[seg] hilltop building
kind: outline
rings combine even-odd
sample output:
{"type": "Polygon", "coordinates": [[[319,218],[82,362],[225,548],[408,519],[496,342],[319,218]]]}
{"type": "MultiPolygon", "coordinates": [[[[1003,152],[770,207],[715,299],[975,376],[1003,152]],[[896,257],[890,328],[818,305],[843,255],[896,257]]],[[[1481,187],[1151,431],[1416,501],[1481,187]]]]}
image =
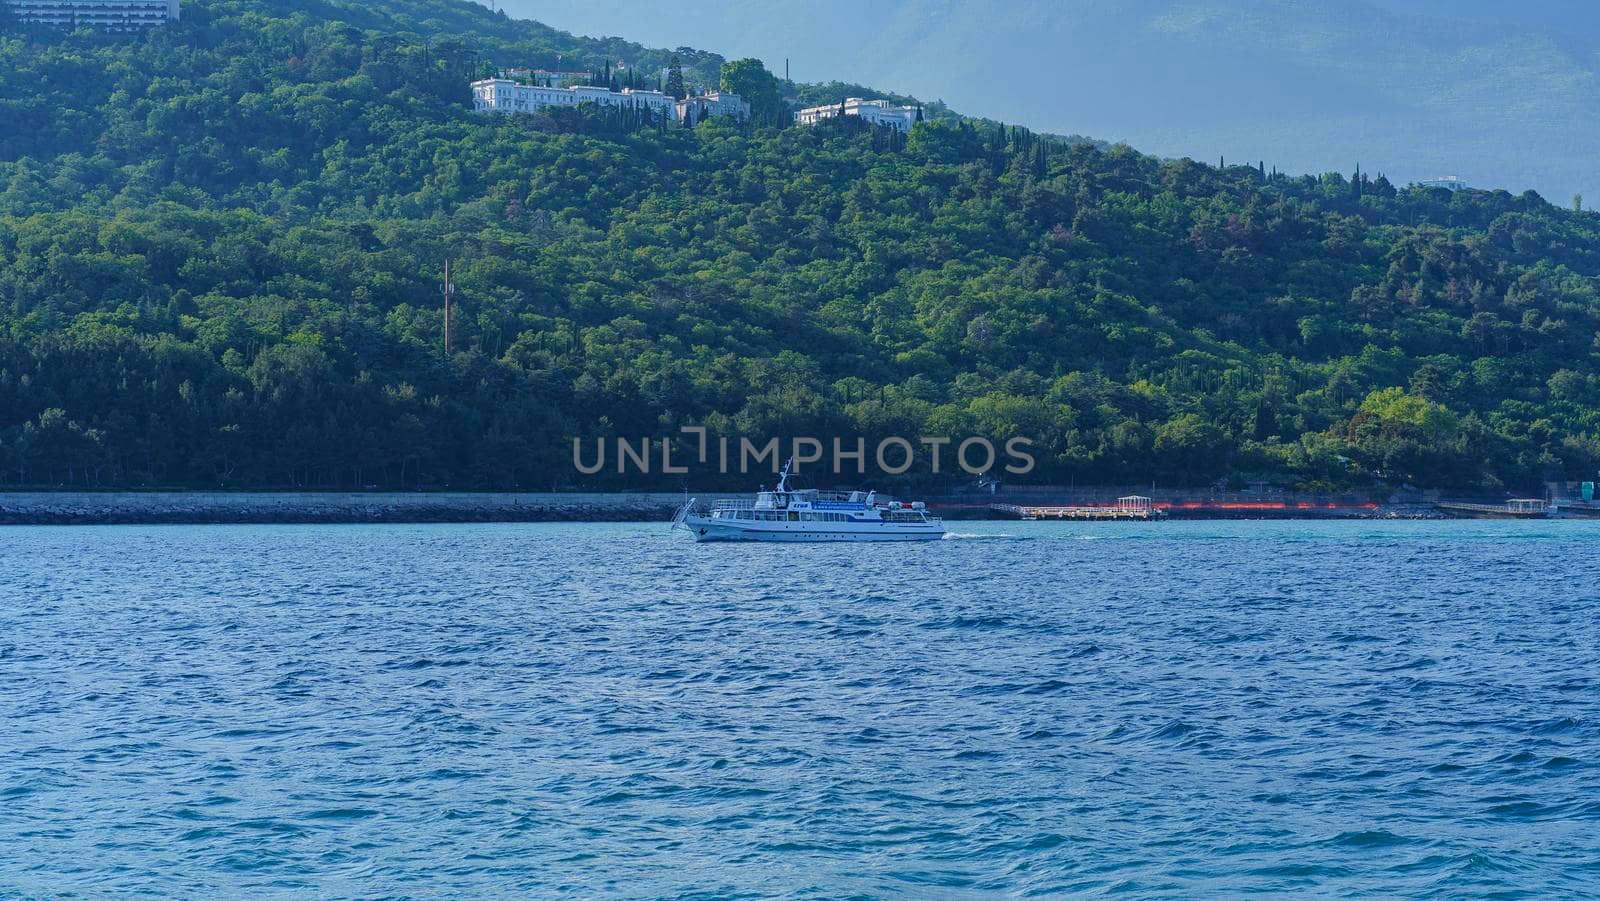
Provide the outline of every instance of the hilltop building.
{"type": "Polygon", "coordinates": [[[669,118],[677,119],[674,98],[660,92],[627,89],[614,93],[609,88],[596,86],[556,87],[521,84],[503,77],[472,82],[475,109],[480,112],[517,113],[531,113],[546,107],[575,107],[586,102],[612,106],[665,111],[669,118]]]}
{"type": "Polygon", "coordinates": [[[1444,188],[1453,191],[1467,190],[1471,187],[1465,180],[1458,176],[1451,175],[1420,182],[1420,186],[1444,188]]]}
{"type": "Polygon", "coordinates": [[[546,107],[574,108],[583,103],[638,109],[647,109],[665,114],[671,121],[681,121],[689,109],[693,107],[696,122],[707,115],[725,115],[746,119],[750,106],[737,95],[726,92],[714,92],[680,101],[659,91],[627,89],[616,92],[600,86],[553,87],[536,84],[521,84],[508,78],[500,77],[473,82],[474,107],[477,111],[509,114],[530,113],[546,107]]]}
{"type": "Polygon", "coordinates": [[[841,104],[831,104],[812,107],[795,112],[795,122],[799,125],[813,125],[825,119],[836,118],[841,115],[855,116],[877,125],[890,127],[902,133],[909,133],[919,116],[919,108],[911,106],[894,107],[886,100],[866,100],[859,98],[848,98],[841,104]]]}
{"type": "Polygon", "coordinates": [[[137,33],[178,20],[180,15],[180,0],[4,0],[12,12],[22,23],[45,25],[66,29],[91,28],[111,33],[137,33]]]}
{"type": "Polygon", "coordinates": [[[718,91],[711,91],[699,96],[693,96],[677,102],[676,119],[683,120],[692,110],[694,122],[700,122],[708,116],[728,116],[738,119],[748,118],[750,111],[749,104],[736,94],[718,91]]]}
{"type": "Polygon", "coordinates": [[[576,84],[584,84],[594,78],[594,72],[535,69],[514,67],[502,71],[501,77],[525,84],[547,87],[560,87],[576,84]]]}

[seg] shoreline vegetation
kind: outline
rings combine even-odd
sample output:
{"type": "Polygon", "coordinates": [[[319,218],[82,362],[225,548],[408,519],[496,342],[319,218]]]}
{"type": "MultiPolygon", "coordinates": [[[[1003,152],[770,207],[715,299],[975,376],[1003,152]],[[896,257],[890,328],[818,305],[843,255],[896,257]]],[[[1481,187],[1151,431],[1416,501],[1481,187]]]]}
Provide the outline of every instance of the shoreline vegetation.
{"type": "MultiPolygon", "coordinates": [[[[489,491],[550,483],[571,471],[570,439],[675,437],[674,459],[687,458],[686,426],[728,436],[929,435],[1030,439],[1037,480],[1061,484],[1268,482],[1316,494],[1418,487],[1529,498],[1545,480],[1593,478],[1600,454],[1600,215],[1526,193],[1396,185],[1379,173],[1282,174],[1263,160],[1162,160],[1130,149],[1053,141],[1020,127],[936,113],[903,138],[850,121],[777,128],[788,87],[755,62],[678,50],[695,80],[732,89],[767,111],[749,124],[718,117],[671,129],[599,107],[493,117],[474,114],[468,84],[503,64],[582,69],[627,79],[671,64],[672,52],[575,37],[454,0],[191,0],[180,21],[136,39],[80,33],[0,33],[0,120],[19,124],[0,131],[0,487],[307,486],[330,490],[443,484],[489,491]],[[440,281],[448,259],[454,288],[447,343],[440,281]]],[[[613,474],[589,483],[605,490],[650,490],[651,477],[613,474]]],[[[837,102],[831,88],[794,86],[798,103],[837,102]]]]}

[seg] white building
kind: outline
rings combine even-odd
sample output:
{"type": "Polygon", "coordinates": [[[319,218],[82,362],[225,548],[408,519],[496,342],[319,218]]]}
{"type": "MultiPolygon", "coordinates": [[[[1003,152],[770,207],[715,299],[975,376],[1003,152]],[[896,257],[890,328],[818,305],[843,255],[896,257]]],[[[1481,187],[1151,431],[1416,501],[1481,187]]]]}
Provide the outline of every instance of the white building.
{"type": "Polygon", "coordinates": [[[738,95],[728,92],[712,91],[700,96],[690,97],[677,102],[677,118],[682,121],[692,108],[695,122],[699,122],[710,116],[727,116],[742,120],[750,116],[750,105],[738,95]]]}
{"type": "Polygon", "coordinates": [[[1471,186],[1459,176],[1451,175],[1419,182],[1423,187],[1437,187],[1455,191],[1467,190],[1471,186]]]}
{"type": "Polygon", "coordinates": [[[545,107],[560,107],[575,108],[585,102],[628,108],[641,108],[665,112],[669,119],[677,120],[676,103],[672,97],[661,92],[627,89],[617,92],[597,86],[556,87],[522,84],[502,77],[472,82],[475,109],[480,112],[517,113],[531,113],[545,107]]]}
{"type": "Polygon", "coordinates": [[[595,73],[581,71],[532,69],[520,67],[514,67],[502,71],[500,77],[509,79],[522,83],[548,87],[559,87],[576,84],[582,84],[595,78],[595,73]]]}
{"type": "Polygon", "coordinates": [[[69,29],[92,28],[107,32],[124,33],[140,32],[180,18],[180,0],[5,0],[6,4],[20,21],[69,29]]]}
{"type": "MultiPolygon", "coordinates": [[[[844,115],[858,117],[874,124],[890,127],[902,133],[909,132],[917,120],[919,108],[911,106],[894,107],[886,100],[866,100],[859,98],[847,98],[842,105],[844,115]]],[[[799,125],[813,125],[825,119],[837,118],[841,113],[841,104],[829,104],[802,109],[795,113],[795,122],[799,125]]]]}
{"type": "Polygon", "coordinates": [[[749,106],[736,94],[717,92],[679,102],[659,91],[627,89],[617,92],[597,86],[556,87],[533,84],[521,84],[506,78],[493,78],[473,82],[474,108],[478,111],[510,114],[531,113],[546,107],[574,108],[587,102],[603,105],[664,112],[671,121],[680,121],[688,105],[695,105],[696,122],[710,111],[710,115],[748,116],[749,106]]]}

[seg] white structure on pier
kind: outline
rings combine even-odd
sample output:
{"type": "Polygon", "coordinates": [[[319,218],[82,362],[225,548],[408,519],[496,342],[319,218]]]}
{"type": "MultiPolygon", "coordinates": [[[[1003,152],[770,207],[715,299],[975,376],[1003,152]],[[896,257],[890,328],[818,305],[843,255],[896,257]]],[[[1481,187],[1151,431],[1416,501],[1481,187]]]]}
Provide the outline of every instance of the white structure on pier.
{"type": "Polygon", "coordinates": [[[877,125],[891,127],[902,133],[909,132],[917,120],[919,112],[917,107],[909,106],[894,107],[886,100],[866,100],[859,98],[848,98],[841,104],[829,104],[802,109],[795,113],[795,122],[799,125],[813,125],[825,119],[837,118],[841,115],[855,116],[877,125]]]}
{"type": "Polygon", "coordinates": [[[67,29],[89,28],[112,33],[135,33],[176,21],[180,16],[180,0],[3,0],[17,19],[24,23],[45,25],[67,29]]]}
{"type": "Polygon", "coordinates": [[[536,84],[525,84],[503,77],[473,81],[474,108],[478,111],[510,114],[531,113],[546,107],[574,108],[585,103],[636,109],[646,109],[665,114],[671,121],[680,121],[688,108],[694,105],[696,122],[707,115],[729,115],[738,118],[749,117],[749,105],[734,93],[716,92],[676,102],[672,96],[658,91],[626,88],[617,93],[600,86],[559,87],[536,84]]]}

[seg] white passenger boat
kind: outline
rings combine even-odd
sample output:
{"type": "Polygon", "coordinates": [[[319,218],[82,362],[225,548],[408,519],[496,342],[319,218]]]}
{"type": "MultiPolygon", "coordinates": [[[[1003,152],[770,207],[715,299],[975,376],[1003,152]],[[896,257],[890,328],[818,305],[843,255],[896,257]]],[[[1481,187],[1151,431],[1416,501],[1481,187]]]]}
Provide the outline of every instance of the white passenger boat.
{"type": "Polygon", "coordinates": [[[923,502],[880,501],[873,491],[830,492],[813,489],[790,490],[787,486],[793,459],[784,466],[775,490],[760,490],[752,501],[717,501],[707,510],[701,510],[693,499],[685,503],[673,520],[673,529],[686,528],[697,541],[899,541],[941,539],[946,531],[941,519],[929,514],[923,502]]]}

